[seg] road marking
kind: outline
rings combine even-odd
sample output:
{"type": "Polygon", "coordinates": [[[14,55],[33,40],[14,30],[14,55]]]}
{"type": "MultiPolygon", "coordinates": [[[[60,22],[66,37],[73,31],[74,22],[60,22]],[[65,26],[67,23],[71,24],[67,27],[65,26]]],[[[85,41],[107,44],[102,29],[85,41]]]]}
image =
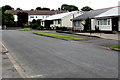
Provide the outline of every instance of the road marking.
{"type": "Polygon", "coordinates": [[[33,78],[40,78],[44,76],[42,75],[33,75],[29,77],[33,78]]]}

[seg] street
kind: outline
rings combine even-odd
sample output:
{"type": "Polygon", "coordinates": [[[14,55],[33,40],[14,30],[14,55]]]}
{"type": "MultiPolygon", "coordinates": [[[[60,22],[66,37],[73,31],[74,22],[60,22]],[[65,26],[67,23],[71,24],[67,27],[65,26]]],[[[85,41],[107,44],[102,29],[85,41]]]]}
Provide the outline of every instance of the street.
{"type": "Polygon", "coordinates": [[[6,30],[2,31],[2,38],[3,44],[7,47],[11,54],[15,56],[18,62],[20,63],[27,74],[33,77],[51,78],[117,78],[118,76],[118,52],[116,51],[108,50],[99,46],[88,43],[86,43],[83,41],[68,41],[52,38],[32,34],[32,32],[12,30],[6,30]]]}

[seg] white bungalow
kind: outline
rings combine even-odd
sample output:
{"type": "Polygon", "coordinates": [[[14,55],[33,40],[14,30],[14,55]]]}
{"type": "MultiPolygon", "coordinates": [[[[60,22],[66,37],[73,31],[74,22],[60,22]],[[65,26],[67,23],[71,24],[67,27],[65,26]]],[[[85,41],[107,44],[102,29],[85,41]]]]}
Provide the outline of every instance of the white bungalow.
{"type": "MultiPolygon", "coordinates": [[[[53,15],[49,17],[44,20],[45,22],[48,21],[52,21],[50,25],[51,28],[62,27],[72,28],[73,24],[71,20],[72,19],[76,17],[81,15],[83,13],[79,11],[71,11],[73,12],[68,12],[59,14],[53,15]]],[[[42,25],[45,27],[44,21],[42,25]]],[[[47,24],[47,26],[48,26],[48,25],[47,24]]]]}
{"type": "Polygon", "coordinates": [[[73,19],[74,29],[85,30],[87,29],[96,30],[96,28],[99,28],[99,30],[104,31],[120,31],[120,15],[119,10],[120,12],[120,7],[116,6],[118,7],[114,7],[106,8],[102,9],[94,10],[87,12],[84,14],[73,19]],[[84,26],[86,18],[87,20],[89,17],[89,23],[90,21],[89,25],[85,26],[84,26]],[[118,25],[119,23],[119,27],[118,29],[118,25]]]}
{"type": "Polygon", "coordinates": [[[107,11],[96,16],[95,17],[97,22],[97,26],[101,29],[99,30],[112,31],[120,31],[120,14],[119,10],[120,12],[120,7],[115,7],[107,11]]]}

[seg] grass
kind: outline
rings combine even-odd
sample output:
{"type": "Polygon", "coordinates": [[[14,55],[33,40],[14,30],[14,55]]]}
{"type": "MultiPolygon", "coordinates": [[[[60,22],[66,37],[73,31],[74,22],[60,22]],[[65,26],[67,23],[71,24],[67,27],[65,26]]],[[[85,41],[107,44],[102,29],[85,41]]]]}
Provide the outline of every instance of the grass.
{"type": "Polygon", "coordinates": [[[34,34],[46,36],[57,38],[68,40],[89,40],[91,39],[81,38],[70,36],[62,35],[51,33],[39,32],[34,32],[34,34]]]}
{"type": "Polygon", "coordinates": [[[112,46],[109,48],[115,49],[119,49],[120,51],[120,46],[112,46]]]}
{"type": "Polygon", "coordinates": [[[29,28],[22,28],[24,29],[20,29],[20,31],[31,31],[31,29],[29,28]]]}

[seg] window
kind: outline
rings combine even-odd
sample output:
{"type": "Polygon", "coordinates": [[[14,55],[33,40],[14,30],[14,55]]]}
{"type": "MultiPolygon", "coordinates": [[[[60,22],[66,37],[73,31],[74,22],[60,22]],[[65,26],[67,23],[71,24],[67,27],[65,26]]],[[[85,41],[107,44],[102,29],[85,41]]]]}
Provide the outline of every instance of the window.
{"type": "Polygon", "coordinates": [[[100,25],[110,25],[110,19],[98,19],[97,24],[100,25]]]}
{"type": "Polygon", "coordinates": [[[104,19],[103,21],[103,25],[107,25],[107,19],[104,19]]]}
{"type": "Polygon", "coordinates": [[[74,23],[74,27],[75,25],[76,27],[80,26],[80,22],[79,21],[75,21],[74,23]]]}
{"type": "Polygon", "coordinates": [[[34,16],[30,16],[30,18],[34,18],[34,16]]]}
{"type": "Polygon", "coordinates": [[[36,17],[37,19],[37,16],[36,17]]]}

